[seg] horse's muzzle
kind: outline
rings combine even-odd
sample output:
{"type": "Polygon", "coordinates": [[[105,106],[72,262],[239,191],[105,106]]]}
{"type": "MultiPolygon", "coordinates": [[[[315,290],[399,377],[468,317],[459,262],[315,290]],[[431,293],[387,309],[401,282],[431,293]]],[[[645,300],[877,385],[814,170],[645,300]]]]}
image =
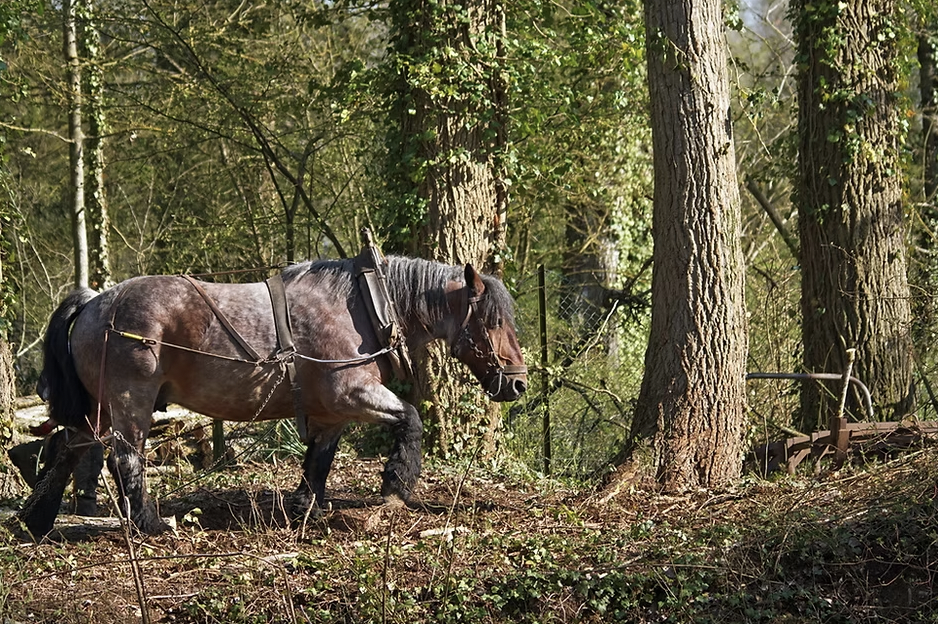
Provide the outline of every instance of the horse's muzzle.
{"type": "Polygon", "coordinates": [[[527,376],[526,371],[522,373],[507,373],[503,370],[496,370],[487,376],[483,383],[483,388],[486,393],[493,401],[500,402],[508,402],[517,400],[524,392],[527,387],[527,376]]]}

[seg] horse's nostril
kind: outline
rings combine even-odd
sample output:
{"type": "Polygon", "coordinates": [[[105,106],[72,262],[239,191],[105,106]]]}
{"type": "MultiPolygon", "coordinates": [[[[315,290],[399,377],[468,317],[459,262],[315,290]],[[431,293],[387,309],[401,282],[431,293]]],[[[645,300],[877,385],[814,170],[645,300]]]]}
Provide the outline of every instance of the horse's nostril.
{"type": "Polygon", "coordinates": [[[513,387],[515,391],[519,396],[525,392],[527,385],[524,380],[516,379],[513,383],[513,387]]]}

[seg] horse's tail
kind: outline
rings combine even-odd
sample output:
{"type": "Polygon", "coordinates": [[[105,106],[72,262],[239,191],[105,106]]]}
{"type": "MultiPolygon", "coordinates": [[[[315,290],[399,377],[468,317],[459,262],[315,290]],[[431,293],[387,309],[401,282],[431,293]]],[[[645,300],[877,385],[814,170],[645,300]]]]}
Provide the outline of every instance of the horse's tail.
{"type": "Polygon", "coordinates": [[[96,292],[87,288],[73,290],[52,315],[45,335],[44,346],[44,364],[37,390],[41,397],[49,401],[50,417],[60,424],[68,426],[82,426],[91,409],[91,398],[80,379],[69,347],[69,338],[72,325],[87,303],[97,296],[96,292]]]}

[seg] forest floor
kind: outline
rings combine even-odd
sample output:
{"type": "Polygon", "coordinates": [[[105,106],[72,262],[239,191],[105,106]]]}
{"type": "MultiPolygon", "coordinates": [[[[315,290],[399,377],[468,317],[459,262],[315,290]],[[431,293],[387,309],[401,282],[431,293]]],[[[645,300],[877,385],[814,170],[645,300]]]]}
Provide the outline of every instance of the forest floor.
{"type": "Polygon", "coordinates": [[[162,515],[177,518],[177,529],[156,537],[126,536],[116,520],[60,516],[53,534],[38,545],[0,529],[0,624],[35,622],[405,622],[894,622],[938,621],[938,595],[931,589],[938,569],[938,448],[925,448],[818,476],[747,477],[731,491],[666,495],[626,478],[604,488],[535,477],[504,461],[481,466],[470,461],[428,462],[413,501],[405,508],[384,507],[378,495],[381,461],[340,452],[329,481],[330,512],[301,528],[291,528],[284,515],[300,472],[297,458],[246,460],[192,483],[187,461],[152,471],[148,482],[160,501],[162,515]]]}

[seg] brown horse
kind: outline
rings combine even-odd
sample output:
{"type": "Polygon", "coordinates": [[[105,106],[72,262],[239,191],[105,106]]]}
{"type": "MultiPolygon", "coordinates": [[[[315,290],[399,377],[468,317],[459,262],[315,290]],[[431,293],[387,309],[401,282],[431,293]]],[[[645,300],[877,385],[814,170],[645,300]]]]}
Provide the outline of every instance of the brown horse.
{"type": "MultiPolygon", "coordinates": [[[[325,484],[342,431],[352,421],[390,425],[396,439],[384,470],[382,493],[385,499],[409,499],[420,473],[422,425],[417,410],[386,387],[395,371],[383,351],[364,298],[357,285],[355,260],[325,260],[288,267],[282,275],[296,354],[281,354],[271,297],[264,282],[240,285],[199,283],[177,276],[148,276],[129,279],[99,295],[85,288],[71,293],[51,317],[45,344],[44,378],[48,386],[51,417],[66,426],[53,446],[61,450],[40,476],[40,482],[18,515],[36,538],[50,532],[71,470],[94,439],[111,431],[108,465],[126,509],[121,510],[142,533],[156,534],[166,529],[146,491],[143,451],[153,412],[172,402],[213,418],[237,421],[283,419],[303,415],[298,428],[307,446],[302,479],[294,497],[293,516],[300,519],[324,502],[325,484]],[[287,382],[287,361],[295,362],[295,384],[287,382]],[[245,357],[248,349],[261,358],[245,357]]],[[[503,284],[493,277],[479,274],[471,265],[455,267],[434,262],[391,256],[385,267],[389,300],[394,304],[408,351],[413,352],[435,339],[447,340],[453,355],[467,366],[493,401],[513,401],[525,391],[527,378],[513,320],[513,302],[503,284]]]]}

